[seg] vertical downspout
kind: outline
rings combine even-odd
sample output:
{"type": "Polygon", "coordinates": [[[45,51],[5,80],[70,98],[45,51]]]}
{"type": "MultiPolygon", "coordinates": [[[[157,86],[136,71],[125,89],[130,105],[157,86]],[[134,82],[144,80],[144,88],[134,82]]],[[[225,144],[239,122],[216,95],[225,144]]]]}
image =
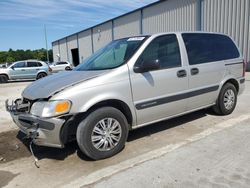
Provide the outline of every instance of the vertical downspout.
{"type": "Polygon", "coordinates": [[[81,63],[80,55],[79,48],[79,41],[78,34],[80,33],[77,33],[77,46],[78,52],[79,64],[81,63]]]}
{"type": "Polygon", "coordinates": [[[142,36],[143,32],[143,9],[141,9],[140,12],[140,33],[142,36]]]}
{"type": "Polygon", "coordinates": [[[197,31],[201,31],[203,29],[202,26],[202,0],[197,0],[197,8],[196,13],[197,11],[196,18],[197,22],[196,23],[196,29],[197,31]]]}
{"type": "MultiPolygon", "coordinates": [[[[68,46],[68,41],[66,36],[66,44],[67,56],[67,61],[69,61],[69,57],[68,46]]],[[[71,61],[70,63],[72,63],[71,61]]]]}
{"type": "MultiPolygon", "coordinates": [[[[61,62],[61,58],[60,47],[60,41],[58,41],[58,47],[59,57],[57,58],[59,62],[60,60],[61,62]]],[[[54,61],[55,61],[55,60],[54,59],[54,61]]]]}

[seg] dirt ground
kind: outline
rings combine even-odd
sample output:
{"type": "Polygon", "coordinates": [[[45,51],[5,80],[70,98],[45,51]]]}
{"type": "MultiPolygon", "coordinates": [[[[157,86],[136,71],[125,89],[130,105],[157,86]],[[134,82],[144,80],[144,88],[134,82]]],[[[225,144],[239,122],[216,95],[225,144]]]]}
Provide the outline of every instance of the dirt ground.
{"type": "Polygon", "coordinates": [[[31,155],[29,149],[27,148],[28,144],[28,140],[23,140],[23,143],[21,138],[25,136],[17,131],[19,130],[14,130],[12,131],[7,132],[3,133],[0,133],[0,164],[3,163],[7,163],[13,160],[24,157],[28,157],[31,155]]]}

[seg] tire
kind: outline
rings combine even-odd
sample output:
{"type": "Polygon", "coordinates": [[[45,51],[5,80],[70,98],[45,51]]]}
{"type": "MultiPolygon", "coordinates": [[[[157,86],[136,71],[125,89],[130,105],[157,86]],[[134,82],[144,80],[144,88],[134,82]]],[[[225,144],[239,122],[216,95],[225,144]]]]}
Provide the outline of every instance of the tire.
{"type": "Polygon", "coordinates": [[[222,88],[221,90],[215,106],[212,108],[215,113],[219,115],[226,115],[230,114],[234,111],[237,101],[237,91],[234,85],[230,83],[226,83],[222,88]]]}
{"type": "Polygon", "coordinates": [[[5,75],[0,75],[0,83],[7,83],[8,81],[8,77],[5,75]]]}
{"type": "Polygon", "coordinates": [[[68,66],[66,67],[65,68],[66,72],[67,71],[72,69],[68,66]]]}
{"type": "Polygon", "coordinates": [[[45,73],[39,73],[36,78],[37,80],[47,76],[47,74],[45,73]]]}
{"type": "Polygon", "coordinates": [[[94,111],[87,116],[79,125],[77,129],[77,142],[81,151],[90,158],[94,160],[98,160],[106,158],[113,156],[119,152],[124,148],[128,135],[129,130],[127,120],[122,112],[115,108],[111,107],[103,107],[94,111]],[[104,134],[103,127],[108,127],[106,126],[102,126],[100,122],[104,123],[106,125],[110,122],[110,129],[104,134]],[[109,143],[113,142],[113,146],[109,143]],[[112,139],[116,137],[116,140],[112,139]],[[112,128],[114,129],[112,132],[112,128]]]}

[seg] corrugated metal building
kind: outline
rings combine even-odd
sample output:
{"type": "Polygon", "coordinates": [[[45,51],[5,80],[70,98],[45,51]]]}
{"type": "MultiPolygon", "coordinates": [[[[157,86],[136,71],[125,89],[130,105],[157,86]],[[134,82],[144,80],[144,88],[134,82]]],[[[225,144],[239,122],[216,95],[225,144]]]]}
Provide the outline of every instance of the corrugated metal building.
{"type": "Polygon", "coordinates": [[[245,58],[249,63],[250,59],[250,0],[162,0],[133,11],[105,22],[58,40],[52,43],[53,51],[54,61],[66,60],[76,65],[106,44],[112,40],[133,35],[150,34],[161,32],[176,31],[189,31],[198,30],[216,32],[221,32],[230,35],[236,42],[240,48],[245,58]]]}

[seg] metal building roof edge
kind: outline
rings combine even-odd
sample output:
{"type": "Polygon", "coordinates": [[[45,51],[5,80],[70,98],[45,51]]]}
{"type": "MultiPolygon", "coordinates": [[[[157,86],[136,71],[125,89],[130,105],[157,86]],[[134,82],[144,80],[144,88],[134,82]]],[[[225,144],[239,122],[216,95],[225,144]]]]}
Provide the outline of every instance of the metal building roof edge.
{"type": "Polygon", "coordinates": [[[93,26],[79,31],[59,39],[52,42],[52,46],[53,44],[54,43],[59,42],[59,41],[67,38],[78,34],[80,33],[94,28],[107,23],[113,21],[117,19],[133,13],[139,11],[143,10],[144,9],[160,3],[168,0],[160,0],[155,2],[154,2],[144,6],[131,11],[123,14],[119,16],[113,18],[105,21],[93,26]]]}

